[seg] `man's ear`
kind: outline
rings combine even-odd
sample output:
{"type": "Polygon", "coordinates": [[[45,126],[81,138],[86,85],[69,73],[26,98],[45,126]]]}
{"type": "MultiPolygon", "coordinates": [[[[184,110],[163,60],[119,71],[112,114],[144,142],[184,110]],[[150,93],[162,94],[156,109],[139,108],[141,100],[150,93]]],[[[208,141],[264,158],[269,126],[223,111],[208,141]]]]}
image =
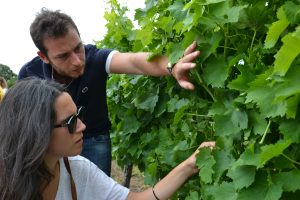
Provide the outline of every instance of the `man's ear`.
{"type": "Polygon", "coordinates": [[[45,55],[40,51],[37,52],[37,53],[40,58],[41,58],[44,63],[49,64],[50,63],[46,55],[45,55]]]}

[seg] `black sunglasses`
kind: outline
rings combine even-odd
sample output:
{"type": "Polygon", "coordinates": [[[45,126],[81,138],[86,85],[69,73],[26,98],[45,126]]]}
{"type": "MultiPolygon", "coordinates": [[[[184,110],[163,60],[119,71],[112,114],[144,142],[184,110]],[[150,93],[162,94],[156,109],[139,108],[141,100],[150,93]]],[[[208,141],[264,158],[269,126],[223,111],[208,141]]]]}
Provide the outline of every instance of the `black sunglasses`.
{"type": "Polygon", "coordinates": [[[83,116],[85,111],[85,107],[82,106],[78,108],[76,114],[74,114],[70,116],[66,119],[65,119],[63,123],[61,124],[54,125],[54,128],[65,127],[67,127],[70,133],[73,134],[76,130],[77,122],[77,118],[80,118],[78,119],[83,120],[83,116]]]}

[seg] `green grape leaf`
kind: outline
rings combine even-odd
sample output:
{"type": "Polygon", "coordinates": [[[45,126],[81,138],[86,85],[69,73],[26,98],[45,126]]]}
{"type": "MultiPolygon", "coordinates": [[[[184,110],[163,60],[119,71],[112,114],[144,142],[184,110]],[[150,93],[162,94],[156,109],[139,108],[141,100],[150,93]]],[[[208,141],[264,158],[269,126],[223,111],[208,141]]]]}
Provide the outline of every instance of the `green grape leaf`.
{"type": "Polygon", "coordinates": [[[268,176],[264,173],[259,172],[256,176],[255,182],[253,183],[251,187],[243,189],[239,192],[238,197],[237,199],[242,200],[265,199],[266,200],[276,200],[280,198],[282,194],[282,186],[283,185],[279,184],[268,183],[267,177],[268,176]]]}
{"type": "Polygon", "coordinates": [[[253,129],[253,133],[257,135],[263,135],[264,132],[267,126],[267,122],[265,118],[256,111],[252,110],[253,111],[248,112],[249,118],[249,125],[250,123],[253,129]]]}
{"type": "Polygon", "coordinates": [[[152,113],[153,112],[158,100],[159,96],[158,97],[159,89],[160,88],[151,87],[146,90],[142,87],[141,86],[138,90],[138,91],[137,95],[133,101],[134,104],[137,108],[149,111],[152,113]]]}
{"type": "Polygon", "coordinates": [[[299,127],[300,121],[300,116],[298,115],[296,119],[292,120],[284,120],[280,123],[280,127],[279,128],[281,132],[282,132],[286,139],[290,139],[295,142],[298,143],[300,143],[300,131],[299,127]]]}
{"type": "Polygon", "coordinates": [[[228,21],[226,22],[233,23],[238,22],[240,15],[241,10],[243,10],[243,9],[248,7],[248,5],[243,5],[241,6],[235,6],[229,9],[227,13],[228,13],[228,21]]]}
{"type": "Polygon", "coordinates": [[[290,1],[287,1],[284,5],[284,10],[287,17],[289,21],[293,24],[297,24],[298,23],[299,25],[300,19],[300,14],[299,9],[300,11],[300,6],[299,4],[297,5],[294,3],[290,1]]]}
{"type": "Polygon", "coordinates": [[[184,21],[187,12],[183,10],[184,6],[182,2],[183,1],[176,0],[173,4],[168,7],[167,10],[169,10],[173,18],[174,18],[178,21],[184,21]]]}
{"type": "Polygon", "coordinates": [[[232,120],[227,120],[231,117],[227,115],[221,116],[217,115],[219,116],[214,116],[215,126],[214,124],[215,131],[215,135],[218,136],[224,136],[237,135],[235,134],[239,133],[240,129],[236,124],[234,124],[232,120]]]}
{"type": "Polygon", "coordinates": [[[282,7],[278,9],[277,16],[279,20],[273,23],[269,29],[265,42],[264,48],[270,48],[274,47],[274,46],[278,40],[279,37],[282,32],[288,27],[289,23],[289,22],[286,17],[283,7],[282,7]]]}
{"type": "Polygon", "coordinates": [[[253,81],[255,79],[255,75],[251,72],[250,68],[243,65],[238,65],[237,67],[239,70],[241,74],[237,76],[237,78],[228,83],[227,87],[231,89],[233,89],[238,90],[243,92],[249,88],[249,83],[253,81]]]}
{"type": "Polygon", "coordinates": [[[291,170],[293,171],[285,172],[281,172],[273,176],[273,181],[278,184],[282,184],[283,188],[284,191],[293,192],[297,191],[295,190],[300,190],[300,171],[298,170],[291,170]]]}
{"type": "MultiPolygon", "coordinates": [[[[207,42],[208,43],[202,43],[201,46],[201,52],[200,59],[201,59],[203,63],[210,55],[215,53],[217,48],[218,48],[219,44],[223,38],[223,35],[219,32],[215,32],[212,36],[207,42]]],[[[214,57],[213,59],[215,59],[214,57]]]]}
{"type": "Polygon", "coordinates": [[[237,193],[234,187],[233,183],[225,182],[225,181],[218,185],[214,185],[214,187],[210,188],[209,193],[212,197],[215,197],[212,199],[219,200],[225,200],[223,199],[230,200],[236,200],[237,198],[237,193]]]}
{"type": "Polygon", "coordinates": [[[228,114],[225,112],[229,112],[228,111],[224,104],[224,100],[223,102],[221,101],[216,101],[218,102],[214,102],[210,108],[209,113],[208,111],[208,115],[212,115],[210,116],[217,115],[221,115],[228,114]]]}
{"type": "Polygon", "coordinates": [[[183,30],[182,28],[181,33],[183,33],[187,31],[190,31],[193,27],[195,23],[195,15],[194,13],[190,13],[188,12],[184,20],[183,21],[183,30]]]}
{"type": "Polygon", "coordinates": [[[232,178],[234,184],[234,188],[237,190],[239,190],[245,187],[247,187],[251,185],[254,182],[256,173],[255,172],[255,167],[253,166],[242,166],[232,169],[230,169],[227,174],[228,177],[232,178]]]}
{"type": "Polygon", "coordinates": [[[211,85],[213,87],[224,87],[225,80],[227,79],[228,73],[228,67],[223,57],[219,57],[221,58],[214,58],[209,60],[205,69],[204,70],[204,77],[203,77],[207,84],[211,85]]]}
{"type": "MultiPolygon", "coordinates": [[[[234,108],[232,105],[232,100],[227,100],[223,99],[226,109],[227,107],[226,112],[223,112],[223,115],[214,115],[215,125],[215,131],[217,136],[236,135],[240,131],[248,127],[248,117],[246,112],[238,108],[234,108]]],[[[211,110],[210,110],[209,114],[211,114],[214,112],[222,112],[222,107],[221,107],[216,104],[214,105],[219,107],[215,107],[211,110]]]]}
{"type": "Polygon", "coordinates": [[[159,18],[157,22],[156,21],[157,28],[160,28],[167,32],[171,32],[172,30],[172,26],[173,28],[174,21],[171,16],[165,17],[166,16],[159,18]]]}
{"type": "Polygon", "coordinates": [[[199,4],[204,5],[214,4],[226,1],[224,0],[202,0],[198,1],[199,4]]]}
{"type": "Polygon", "coordinates": [[[196,162],[198,167],[200,171],[199,172],[200,179],[205,183],[211,183],[212,181],[212,176],[214,173],[213,166],[214,166],[216,162],[212,154],[212,151],[208,148],[202,148],[199,153],[197,157],[197,161],[196,162]]]}
{"type": "Polygon", "coordinates": [[[237,167],[245,165],[258,166],[259,166],[260,162],[259,154],[254,151],[254,143],[250,144],[249,144],[245,150],[240,156],[238,160],[233,164],[233,168],[231,169],[235,169],[237,167]]]}
{"type": "Polygon", "coordinates": [[[135,115],[129,115],[125,117],[121,123],[122,131],[125,133],[134,133],[140,128],[141,124],[137,119],[135,115]]]}
{"type": "Polygon", "coordinates": [[[236,127],[237,126],[240,130],[245,129],[248,127],[248,116],[246,112],[245,111],[238,108],[235,108],[232,112],[232,114],[230,118],[230,119],[236,127]]]}
{"type": "Polygon", "coordinates": [[[152,24],[150,24],[145,27],[146,28],[141,29],[136,32],[136,40],[142,41],[141,42],[143,46],[146,46],[148,45],[152,42],[153,36],[152,37],[153,26],[150,25],[152,24]]]}
{"type": "Polygon", "coordinates": [[[280,155],[287,147],[289,147],[292,142],[290,141],[292,140],[281,140],[275,144],[268,145],[261,147],[261,153],[259,154],[260,162],[259,167],[263,167],[264,164],[271,159],[275,157],[280,155]]]}
{"type": "Polygon", "coordinates": [[[285,77],[284,82],[280,83],[276,92],[276,96],[275,101],[278,102],[282,101],[286,101],[287,107],[287,112],[286,110],[287,118],[295,118],[297,112],[297,108],[299,104],[300,84],[299,75],[300,77],[300,68],[297,66],[292,65],[287,73],[285,77]]]}
{"type": "Polygon", "coordinates": [[[159,94],[159,99],[157,103],[153,113],[156,116],[154,117],[159,117],[165,112],[167,108],[167,104],[170,99],[168,95],[166,94],[161,94],[160,96],[159,94]]]}
{"type": "Polygon", "coordinates": [[[189,196],[184,199],[186,200],[199,200],[200,199],[199,196],[198,192],[194,191],[190,192],[189,196]]]}
{"type": "Polygon", "coordinates": [[[282,46],[275,56],[274,68],[273,75],[275,75],[284,76],[289,69],[291,65],[295,58],[299,55],[300,51],[300,27],[298,27],[295,32],[287,34],[282,40],[283,44],[282,46]]]}
{"type": "Polygon", "coordinates": [[[147,170],[145,172],[145,176],[144,180],[145,184],[151,185],[157,181],[156,177],[155,179],[155,175],[157,172],[158,164],[156,163],[152,163],[147,166],[147,170]]]}
{"type": "Polygon", "coordinates": [[[182,99],[178,100],[177,98],[172,98],[168,103],[168,111],[170,112],[174,112],[179,110],[180,108],[188,106],[188,104],[191,102],[187,99],[182,99]]]}
{"type": "Polygon", "coordinates": [[[174,194],[173,199],[215,199],[219,200],[262,199],[297,199],[300,191],[298,166],[299,158],[300,131],[298,131],[300,122],[299,106],[300,96],[300,59],[299,55],[300,33],[300,5],[298,1],[270,1],[258,0],[254,1],[212,0],[166,0],[162,1],[146,0],[144,8],[136,10],[134,22],[126,16],[128,9],[119,5],[117,0],[112,0],[108,3],[112,6],[105,13],[107,33],[103,40],[96,43],[99,48],[117,49],[121,52],[151,52],[148,61],[153,61],[156,55],[166,55],[173,64],[182,56],[185,49],[195,40],[198,44],[197,49],[202,53],[195,61],[197,68],[188,73],[189,79],[195,86],[195,91],[183,90],[172,77],[154,77],[127,75],[109,75],[107,94],[107,100],[112,130],[113,153],[120,166],[134,164],[143,172],[147,184],[154,184],[183,160],[187,158],[198,143],[207,140],[216,140],[217,144],[216,150],[202,149],[197,157],[196,163],[200,170],[198,176],[194,176],[174,194]],[[269,127],[266,121],[272,121],[269,127]],[[263,145],[257,141],[264,141],[263,145]]]}
{"type": "Polygon", "coordinates": [[[172,63],[177,63],[179,59],[183,56],[184,50],[185,50],[181,42],[179,43],[172,43],[170,47],[170,52],[171,52],[169,57],[169,61],[172,63]]]}
{"type": "Polygon", "coordinates": [[[267,72],[258,76],[254,81],[250,83],[250,87],[247,91],[248,93],[246,97],[246,103],[254,101],[258,105],[261,112],[264,117],[269,117],[284,116],[286,112],[286,106],[285,102],[281,102],[275,103],[274,101],[276,92],[279,86],[277,85],[272,85],[268,79],[270,74],[269,74],[271,70],[268,70],[267,72]]]}
{"type": "Polygon", "coordinates": [[[184,115],[185,115],[185,111],[190,107],[187,105],[183,106],[176,112],[176,113],[174,117],[174,123],[177,124],[182,120],[184,115]]]}
{"type": "Polygon", "coordinates": [[[292,118],[294,119],[296,117],[297,113],[297,109],[299,105],[300,99],[300,94],[293,96],[289,98],[286,100],[287,104],[287,108],[286,115],[287,118],[292,118]]]}
{"type": "Polygon", "coordinates": [[[216,163],[214,167],[215,174],[216,180],[217,183],[221,178],[221,177],[225,171],[229,169],[235,161],[234,157],[231,155],[229,151],[225,151],[223,150],[221,151],[216,151],[214,154],[214,158],[215,156],[216,163]]]}

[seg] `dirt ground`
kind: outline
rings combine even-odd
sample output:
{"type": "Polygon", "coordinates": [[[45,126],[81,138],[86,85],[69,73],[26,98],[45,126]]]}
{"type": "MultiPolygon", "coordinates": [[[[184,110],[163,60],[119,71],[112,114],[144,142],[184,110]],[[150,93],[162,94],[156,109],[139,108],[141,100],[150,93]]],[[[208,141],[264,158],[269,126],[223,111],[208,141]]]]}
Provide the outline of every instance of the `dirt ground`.
{"type": "MultiPolygon", "coordinates": [[[[133,191],[142,191],[149,187],[144,184],[144,179],[143,174],[139,171],[137,167],[133,167],[132,178],[131,176],[130,186],[130,190],[133,191]]],[[[118,183],[123,184],[124,178],[124,173],[122,169],[117,165],[116,161],[112,161],[111,177],[118,182],[118,183]]]]}

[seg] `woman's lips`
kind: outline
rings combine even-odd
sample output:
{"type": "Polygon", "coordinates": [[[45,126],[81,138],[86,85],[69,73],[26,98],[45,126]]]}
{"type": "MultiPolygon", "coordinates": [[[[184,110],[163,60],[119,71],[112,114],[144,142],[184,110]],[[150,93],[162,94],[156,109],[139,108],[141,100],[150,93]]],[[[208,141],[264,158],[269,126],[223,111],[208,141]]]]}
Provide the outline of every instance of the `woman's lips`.
{"type": "Polygon", "coordinates": [[[83,141],[82,137],[74,143],[77,143],[75,144],[79,143],[83,143],[83,141]]]}

